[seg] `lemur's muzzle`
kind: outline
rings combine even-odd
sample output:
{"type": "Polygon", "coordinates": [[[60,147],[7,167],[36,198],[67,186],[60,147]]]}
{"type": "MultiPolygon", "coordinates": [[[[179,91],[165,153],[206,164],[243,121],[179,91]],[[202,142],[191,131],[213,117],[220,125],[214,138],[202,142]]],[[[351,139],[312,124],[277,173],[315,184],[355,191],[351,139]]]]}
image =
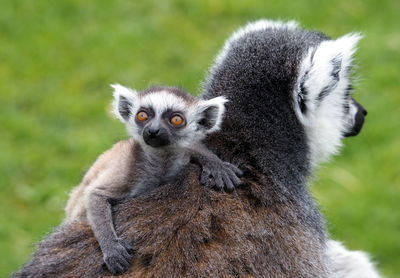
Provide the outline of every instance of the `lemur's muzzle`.
{"type": "Polygon", "coordinates": [[[344,135],[346,137],[355,136],[359,134],[363,126],[365,119],[364,119],[367,114],[367,112],[365,108],[356,101],[357,100],[352,99],[352,100],[354,104],[357,108],[357,111],[354,117],[354,124],[351,130],[344,135]]]}
{"type": "Polygon", "coordinates": [[[166,146],[171,143],[170,142],[167,131],[163,128],[158,128],[146,127],[143,132],[143,138],[146,144],[156,148],[166,146]]]}

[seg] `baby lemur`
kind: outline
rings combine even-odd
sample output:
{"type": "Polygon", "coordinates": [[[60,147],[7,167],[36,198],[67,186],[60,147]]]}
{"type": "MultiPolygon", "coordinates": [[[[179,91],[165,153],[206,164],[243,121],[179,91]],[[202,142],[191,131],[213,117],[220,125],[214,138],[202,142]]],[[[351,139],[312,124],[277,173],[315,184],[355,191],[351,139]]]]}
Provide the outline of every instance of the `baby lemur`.
{"type": "Polygon", "coordinates": [[[200,177],[200,182],[205,185],[231,191],[240,183],[241,170],[230,163],[221,160],[201,143],[202,139],[208,134],[219,129],[225,109],[224,105],[227,99],[221,96],[207,100],[198,99],[180,89],[171,87],[153,87],[140,92],[133,91],[120,85],[112,85],[114,91],[113,112],[126,125],[128,132],[132,137],[126,141],[118,143],[109,151],[101,155],[82,180],[81,184],[72,191],[66,207],[66,222],[82,218],[88,220],[100,245],[105,263],[112,274],[122,273],[127,270],[133,257],[131,248],[126,241],[118,237],[113,226],[110,201],[116,198],[129,197],[136,197],[171,181],[182,167],[192,161],[202,166],[202,173],[200,177]]]}

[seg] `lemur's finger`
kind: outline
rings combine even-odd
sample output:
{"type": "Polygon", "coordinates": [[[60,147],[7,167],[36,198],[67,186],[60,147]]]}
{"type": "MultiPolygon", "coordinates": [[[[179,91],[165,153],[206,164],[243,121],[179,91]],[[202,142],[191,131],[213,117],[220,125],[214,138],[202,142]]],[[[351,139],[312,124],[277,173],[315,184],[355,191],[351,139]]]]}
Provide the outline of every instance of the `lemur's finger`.
{"type": "Polygon", "coordinates": [[[126,250],[123,250],[119,255],[116,260],[117,264],[119,264],[124,269],[126,269],[130,264],[130,263],[127,258],[131,257],[132,256],[128,254],[126,250]]]}
{"type": "Polygon", "coordinates": [[[224,183],[222,177],[222,175],[217,175],[219,176],[215,177],[216,188],[220,190],[224,188],[224,183]]]}
{"type": "Polygon", "coordinates": [[[133,255],[129,253],[129,252],[126,248],[122,253],[122,255],[124,259],[123,264],[124,262],[124,265],[128,265],[129,267],[131,260],[132,262],[133,256],[133,255]],[[126,264],[125,263],[126,260],[126,264]]]}
{"type": "Polygon", "coordinates": [[[226,192],[230,193],[230,192],[234,191],[234,187],[235,188],[228,174],[224,173],[223,175],[223,179],[225,184],[225,188],[224,186],[226,192]]]}
{"type": "Polygon", "coordinates": [[[123,266],[120,264],[118,262],[115,258],[111,257],[106,260],[106,263],[107,267],[112,274],[118,274],[123,272],[124,270],[123,266]]]}
{"type": "Polygon", "coordinates": [[[231,169],[227,169],[229,170],[227,171],[232,182],[233,182],[234,186],[238,186],[241,182],[241,180],[231,169]]]}
{"type": "Polygon", "coordinates": [[[134,252],[134,250],[129,243],[125,240],[121,238],[120,240],[119,238],[119,243],[126,249],[129,254],[133,254],[134,252]]]}
{"type": "Polygon", "coordinates": [[[116,263],[117,269],[117,274],[120,274],[126,271],[127,270],[127,266],[126,268],[122,263],[118,262],[116,263]]]}
{"type": "Polygon", "coordinates": [[[200,177],[200,183],[203,185],[208,186],[210,183],[210,171],[206,170],[203,170],[200,177]]]}
{"type": "Polygon", "coordinates": [[[237,176],[241,177],[243,175],[243,171],[241,170],[236,166],[230,163],[226,163],[226,164],[230,170],[231,169],[237,176]]]}
{"type": "Polygon", "coordinates": [[[234,166],[234,171],[236,174],[236,175],[240,177],[243,176],[244,172],[243,174],[243,171],[236,166],[234,166]]]}

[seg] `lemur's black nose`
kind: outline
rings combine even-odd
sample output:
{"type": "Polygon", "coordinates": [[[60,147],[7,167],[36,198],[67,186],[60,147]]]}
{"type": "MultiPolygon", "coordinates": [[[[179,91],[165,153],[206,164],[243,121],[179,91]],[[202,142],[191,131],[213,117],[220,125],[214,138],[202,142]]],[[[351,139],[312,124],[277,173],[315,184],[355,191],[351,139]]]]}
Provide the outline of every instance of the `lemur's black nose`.
{"type": "Polygon", "coordinates": [[[157,136],[159,134],[160,130],[159,128],[150,128],[148,129],[149,135],[153,136],[157,136]]]}
{"type": "Polygon", "coordinates": [[[362,113],[363,116],[366,116],[367,114],[367,112],[365,108],[354,99],[352,99],[354,104],[355,104],[358,110],[357,114],[358,113],[362,113]]]}

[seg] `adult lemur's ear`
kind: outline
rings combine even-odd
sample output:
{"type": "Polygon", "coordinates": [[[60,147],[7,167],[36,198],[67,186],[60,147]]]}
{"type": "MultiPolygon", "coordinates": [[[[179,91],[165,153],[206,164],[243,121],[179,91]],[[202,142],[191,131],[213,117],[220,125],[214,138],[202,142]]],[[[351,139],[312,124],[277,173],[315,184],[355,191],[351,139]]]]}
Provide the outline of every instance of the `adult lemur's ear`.
{"type": "Polygon", "coordinates": [[[113,94],[114,98],[112,105],[112,111],[115,116],[123,122],[127,122],[129,119],[132,113],[132,109],[134,108],[137,97],[137,92],[118,84],[112,84],[111,86],[114,90],[113,94]]]}
{"type": "Polygon", "coordinates": [[[199,125],[203,127],[206,133],[210,133],[216,131],[220,128],[225,110],[225,103],[228,101],[224,96],[220,96],[215,98],[207,100],[200,100],[198,106],[200,117],[198,121],[199,125]]]}
{"type": "Polygon", "coordinates": [[[346,92],[345,88],[348,86],[351,73],[353,55],[356,49],[356,45],[361,38],[361,35],[357,33],[352,33],[335,40],[327,40],[322,42],[316,47],[311,49],[301,63],[296,101],[302,114],[312,113],[324,99],[330,96],[336,95],[336,99],[339,95],[346,92]]]}

